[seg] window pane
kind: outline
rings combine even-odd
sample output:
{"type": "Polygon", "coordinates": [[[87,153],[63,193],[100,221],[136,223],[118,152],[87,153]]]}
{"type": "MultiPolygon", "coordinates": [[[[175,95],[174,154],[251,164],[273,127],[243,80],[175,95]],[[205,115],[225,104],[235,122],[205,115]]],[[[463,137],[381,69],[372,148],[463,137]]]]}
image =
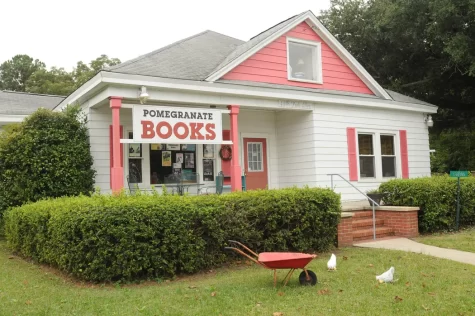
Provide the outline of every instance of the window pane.
{"type": "Polygon", "coordinates": [[[374,157],[364,156],[360,156],[360,177],[364,178],[371,177],[375,177],[374,157]]]}
{"type": "Polygon", "coordinates": [[[373,136],[369,134],[358,134],[358,138],[359,154],[362,155],[374,155],[373,148],[373,136]]]}
{"type": "Polygon", "coordinates": [[[383,177],[395,177],[396,175],[396,170],[395,161],[396,163],[395,157],[382,157],[382,167],[383,177]]]}
{"type": "Polygon", "coordinates": [[[289,55],[290,75],[292,78],[310,80],[316,80],[316,65],[314,65],[315,46],[298,43],[289,42],[289,55]]]}
{"type": "Polygon", "coordinates": [[[129,159],[129,182],[132,183],[141,183],[142,181],[142,160],[140,159],[129,159]]]}
{"type": "Polygon", "coordinates": [[[381,154],[384,155],[395,155],[394,142],[394,136],[388,135],[382,135],[380,136],[381,144],[381,154]]]}

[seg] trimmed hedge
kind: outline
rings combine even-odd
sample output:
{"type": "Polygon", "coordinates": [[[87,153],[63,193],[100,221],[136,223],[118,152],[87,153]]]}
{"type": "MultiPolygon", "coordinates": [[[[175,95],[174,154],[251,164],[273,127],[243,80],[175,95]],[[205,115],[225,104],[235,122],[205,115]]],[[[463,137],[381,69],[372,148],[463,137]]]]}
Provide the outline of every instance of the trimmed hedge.
{"type": "MultiPolygon", "coordinates": [[[[382,194],[385,205],[402,206],[415,206],[420,207],[419,218],[419,230],[422,232],[433,232],[454,229],[456,222],[457,179],[446,175],[442,176],[437,176],[409,179],[395,179],[382,184],[379,189],[382,194]]],[[[468,178],[461,178],[460,209],[460,226],[475,225],[475,178],[470,177],[468,178]]]]}
{"type": "Polygon", "coordinates": [[[9,245],[16,251],[41,263],[51,264],[84,280],[97,281],[128,281],[136,279],[172,276],[178,273],[192,273],[224,262],[229,256],[223,250],[229,239],[240,240],[258,251],[327,251],[335,240],[340,214],[340,197],[330,190],[318,188],[293,189],[252,191],[223,195],[185,196],[155,195],[113,196],[95,195],[91,197],[69,197],[41,201],[10,209],[5,214],[5,231],[9,245]]]}

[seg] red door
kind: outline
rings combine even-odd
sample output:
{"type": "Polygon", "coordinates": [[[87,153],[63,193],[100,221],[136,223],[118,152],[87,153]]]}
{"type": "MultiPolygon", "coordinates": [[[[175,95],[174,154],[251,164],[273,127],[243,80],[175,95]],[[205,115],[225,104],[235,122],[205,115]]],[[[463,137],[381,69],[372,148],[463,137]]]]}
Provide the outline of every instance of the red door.
{"type": "Polygon", "coordinates": [[[246,175],[246,186],[247,190],[260,189],[265,189],[268,184],[267,148],[266,143],[266,138],[243,138],[244,156],[244,168],[246,175]]]}

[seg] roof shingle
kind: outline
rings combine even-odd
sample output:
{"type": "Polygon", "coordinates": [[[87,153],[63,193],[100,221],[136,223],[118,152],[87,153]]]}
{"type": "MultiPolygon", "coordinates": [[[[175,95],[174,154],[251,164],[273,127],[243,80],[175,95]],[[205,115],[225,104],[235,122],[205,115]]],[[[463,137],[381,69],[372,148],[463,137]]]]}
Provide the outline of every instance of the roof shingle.
{"type": "Polygon", "coordinates": [[[22,92],[4,91],[0,91],[0,114],[17,115],[28,115],[34,112],[41,107],[49,109],[52,109],[62,101],[66,97],[60,96],[49,95],[26,93],[22,92]]]}

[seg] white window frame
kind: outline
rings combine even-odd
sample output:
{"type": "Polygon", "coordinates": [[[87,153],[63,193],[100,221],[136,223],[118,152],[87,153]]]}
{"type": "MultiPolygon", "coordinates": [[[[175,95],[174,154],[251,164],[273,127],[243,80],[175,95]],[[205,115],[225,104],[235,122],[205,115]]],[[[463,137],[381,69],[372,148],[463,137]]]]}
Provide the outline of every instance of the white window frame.
{"type": "Polygon", "coordinates": [[[396,149],[396,135],[394,134],[380,133],[378,137],[379,137],[379,144],[381,147],[381,136],[391,136],[393,137],[393,141],[394,155],[383,155],[380,150],[381,170],[382,178],[387,179],[389,179],[397,177],[399,168],[398,169],[397,163],[398,157],[396,149]],[[384,157],[394,157],[395,159],[395,176],[387,177],[386,178],[383,174],[382,159],[384,157]]]}
{"type": "Polygon", "coordinates": [[[249,142],[245,143],[247,144],[246,152],[247,154],[249,153],[249,149],[248,149],[250,144],[259,144],[261,149],[260,151],[260,155],[261,169],[259,170],[249,170],[249,159],[247,159],[247,168],[248,172],[263,172],[265,171],[264,166],[264,160],[263,151],[264,149],[263,142],[249,142]]]}
{"type": "Polygon", "coordinates": [[[287,59],[287,70],[288,80],[291,81],[312,83],[319,84],[323,84],[322,67],[322,60],[321,43],[313,41],[305,40],[300,39],[291,37],[286,37],[287,59]],[[290,55],[290,43],[302,44],[307,45],[314,46],[315,48],[314,52],[313,61],[316,66],[315,73],[316,71],[316,76],[317,80],[312,80],[295,78],[291,76],[290,55]]]}
{"type": "Polygon", "coordinates": [[[401,167],[401,161],[399,141],[398,131],[385,130],[356,129],[356,142],[357,156],[358,176],[359,182],[381,182],[396,178],[402,178],[401,167]],[[358,135],[360,134],[371,134],[373,137],[373,151],[375,159],[375,177],[360,177],[360,161],[359,144],[358,135]],[[394,136],[394,145],[396,162],[395,165],[396,170],[395,177],[383,177],[382,170],[382,159],[383,155],[381,155],[381,142],[380,137],[381,135],[394,136]]]}

